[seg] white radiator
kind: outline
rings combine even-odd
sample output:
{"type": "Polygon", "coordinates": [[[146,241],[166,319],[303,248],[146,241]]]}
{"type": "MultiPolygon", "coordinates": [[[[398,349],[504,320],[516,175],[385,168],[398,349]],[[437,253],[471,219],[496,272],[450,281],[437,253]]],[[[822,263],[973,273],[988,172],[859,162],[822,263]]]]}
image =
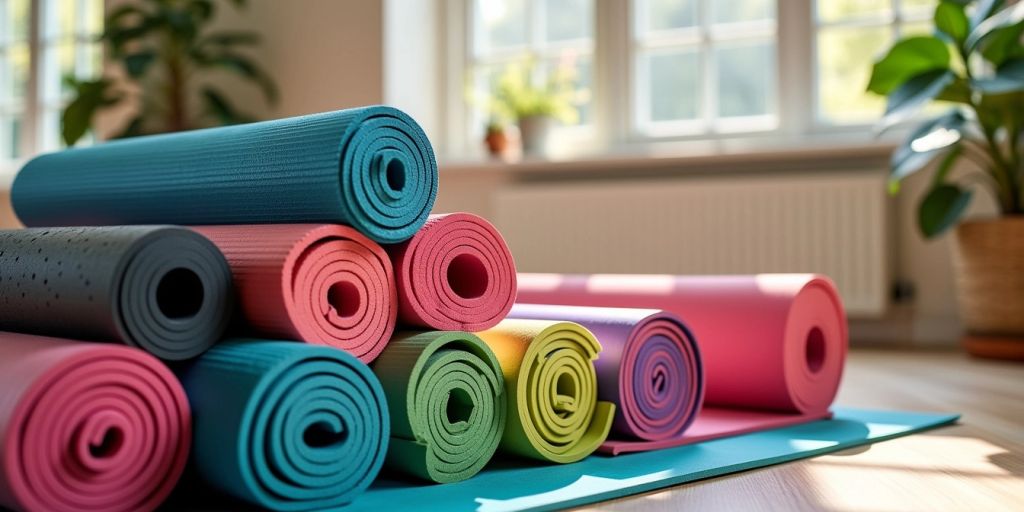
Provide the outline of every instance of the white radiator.
{"type": "Polygon", "coordinates": [[[885,176],[875,172],[837,174],[832,172],[817,175],[700,177],[645,181],[525,183],[507,187],[496,193],[493,220],[508,241],[521,272],[712,274],[783,272],[820,272],[834,278],[851,316],[876,316],[884,313],[888,296],[888,267],[885,176]]]}

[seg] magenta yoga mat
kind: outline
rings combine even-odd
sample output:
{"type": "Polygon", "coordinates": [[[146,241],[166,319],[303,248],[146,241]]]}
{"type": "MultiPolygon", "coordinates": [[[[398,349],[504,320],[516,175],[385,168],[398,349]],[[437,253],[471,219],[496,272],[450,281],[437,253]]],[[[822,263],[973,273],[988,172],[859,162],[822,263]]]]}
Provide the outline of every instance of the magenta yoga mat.
{"type": "MultiPolygon", "coordinates": [[[[729,276],[607,275],[519,274],[519,302],[588,306],[657,308],[675,313],[691,328],[701,352],[706,380],[704,407],[682,437],[647,445],[648,448],[669,446],[806,422],[831,416],[829,409],[838,389],[847,349],[847,330],[845,313],[834,285],[827,277],[807,274],[774,274],[729,276]]],[[[619,453],[644,448],[620,446],[612,452],[619,453]]]]}
{"type": "Polygon", "coordinates": [[[18,510],[43,511],[141,511],[157,509],[178,481],[187,460],[191,438],[190,410],[183,389],[174,376],[155,358],[139,350],[117,345],[82,342],[7,332],[0,333],[0,493],[0,506],[18,510]]]}

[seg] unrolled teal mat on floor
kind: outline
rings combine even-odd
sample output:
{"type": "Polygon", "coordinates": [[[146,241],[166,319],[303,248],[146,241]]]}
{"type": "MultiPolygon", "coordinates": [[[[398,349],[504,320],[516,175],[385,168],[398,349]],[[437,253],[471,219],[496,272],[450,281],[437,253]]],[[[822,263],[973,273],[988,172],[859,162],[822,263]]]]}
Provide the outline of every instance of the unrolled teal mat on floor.
{"type": "Polygon", "coordinates": [[[12,203],[19,218],[26,226],[70,226],[126,224],[234,224],[320,222],[349,224],[379,243],[396,243],[410,238],[425,222],[437,193],[437,165],[431,145],[418,123],[394,107],[373,106],[263,122],[134,138],[47,154],[34,158],[23,167],[12,186],[12,203]]]}
{"type": "Polygon", "coordinates": [[[345,511],[380,510],[456,511],[498,512],[528,510],[549,510],[589,504],[693,481],[824,454],[905,435],[953,423],[960,417],[954,414],[895,412],[842,408],[836,408],[834,418],[780,429],[764,431],[674,448],[610,457],[595,455],[574,464],[541,466],[489,467],[475,477],[464,482],[442,485],[426,485],[392,481],[379,481],[349,506],[345,511]]]}

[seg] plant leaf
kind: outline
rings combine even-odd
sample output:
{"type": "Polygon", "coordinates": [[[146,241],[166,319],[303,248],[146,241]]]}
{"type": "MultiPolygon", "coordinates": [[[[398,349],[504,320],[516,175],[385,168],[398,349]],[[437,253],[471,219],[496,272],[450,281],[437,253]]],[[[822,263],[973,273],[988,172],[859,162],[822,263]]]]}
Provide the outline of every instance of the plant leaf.
{"type": "Polygon", "coordinates": [[[976,27],[983,21],[1003,6],[1005,0],[979,0],[972,15],[970,24],[972,28],[976,27]]]}
{"type": "Polygon", "coordinates": [[[132,54],[126,55],[122,58],[126,72],[133,78],[138,78],[142,76],[156,57],[156,52],[152,50],[144,50],[132,54]]]}
{"type": "Polygon", "coordinates": [[[973,51],[976,46],[984,39],[995,30],[1014,25],[1024,20],[1024,3],[1016,3],[1003,9],[980,22],[971,32],[965,41],[964,46],[967,51],[973,51]]]}
{"type": "Polygon", "coordinates": [[[222,31],[205,35],[197,45],[199,46],[208,45],[224,46],[243,45],[251,45],[258,44],[261,40],[260,36],[257,32],[243,31],[222,31]]]}
{"type": "Polygon", "coordinates": [[[255,82],[260,86],[266,99],[273,104],[277,99],[277,89],[272,79],[258,66],[248,58],[237,54],[223,53],[216,55],[207,55],[196,51],[191,54],[198,65],[205,67],[218,67],[238,74],[255,82]]]}
{"type": "Polygon", "coordinates": [[[143,128],[144,118],[141,116],[136,116],[128,123],[125,126],[121,131],[111,136],[112,139],[130,138],[144,134],[143,128]]]}
{"type": "Polygon", "coordinates": [[[955,225],[969,204],[972,195],[970,191],[951,184],[943,184],[934,187],[928,192],[919,205],[918,214],[918,224],[923,235],[927,238],[933,238],[955,225]]]}
{"type": "Polygon", "coordinates": [[[1006,93],[1024,91],[1024,58],[1011,60],[1003,64],[991,78],[978,79],[973,81],[972,84],[975,88],[987,94],[1002,94],[1006,93]]]}
{"type": "Polygon", "coordinates": [[[934,20],[936,28],[950,37],[959,44],[965,39],[970,29],[969,25],[969,21],[964,10],[964,6],[953,2],[949,0],[942,0],[935,9],[934,20]]]}
{"type": "Polygon", "coordinates": [[[208,21],[213,17],[215,10],[214,4],[209,0],[193,0],[188,4],[187,9],[192,13],[194,17],[201,21],[208,21]]]}
{"type": "Polygon", "coordinates": [[[950,148],[938,166],[932,180],[933,186],[937,186],[943,184],[956,161],[959,159],[963,151],[963,146],[958,143],[950,148]]]}
{"type": "Polygon", "coordinates": [[[101,78],[93,81],[78,81],[71,77],[65,77],[65,82],[76,89],[76,97],[65,107],[61,117],[61,134],[65,144],[72,147],[88,130],[94,113],[100,108],[117,102],[121,98],[108,96],[108,87],[112,84],[109,80],[101,78]]]}
{"type": "Polygon", "coordinates": [[[895,150],[891,159],[890,180],[895,181],[901,180],[924,167],[938,155],[960,141],[962,137],[962,130],[967,120],[958,109],[951,109],[949,112],[925,122],[916,127],[899,147],[895,150]]]}
{"type": "Polygon", "coordinates": [[[939,93],[935,98],[937,100],[966,104],[970,104],[971,92],[972,92],[968,83],[964,78],[957,76],[954,80],[939,93]]]}
{"type": "Polygon", "coordinates": [[[948,70],[950,63],[950,54],[946,43],[934,36],[917,36],[901,40],[894,45],[885,56],[874,64],[867,90],[882,95],[887,95],[913,77],[928,71],[939,70],[948,70]]]}
{"type": "Polygon", "coordinates": [[[1023,33],[1024,35],[1024,22],[1013,25],[997,29],[990,33],[980,45],[982,56],[997,67],[1001,65],[1006,59],[1013,57],[1024,57],[1020,41],[1023,33]]]}
{"type": "Polygon", "coordinates": [[[240,113],[233,107],[223,94],[216,90],[210,87],[205,87],[202,92],[209,114],[216,116],[222,125],[229,125],[256,121],[254,117],[240,113]]]}
{"type": "Polygon", "coordinates": [[[898,88],[889,95],[885,114],[880,122],[883,127],[888,127],[912,117],[919,109],[946,89],[953,82],[956,77],[951,71],[933,70],[913,77],[898,88]]]}

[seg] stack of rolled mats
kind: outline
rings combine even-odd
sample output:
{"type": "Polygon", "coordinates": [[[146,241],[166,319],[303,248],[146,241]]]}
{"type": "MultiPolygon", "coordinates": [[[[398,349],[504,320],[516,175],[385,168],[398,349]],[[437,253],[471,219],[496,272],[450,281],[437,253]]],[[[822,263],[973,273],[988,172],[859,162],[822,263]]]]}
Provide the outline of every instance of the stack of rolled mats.
{"type": "Polygon", "coordinates": [[[414,120],[395,108],[375,106],[287,119],[116,141],[39,156],[25,164],[12,186],[12,205],[27,229],[0,231],[0,426],[0,506],[17,510],[62,511],[154,510],[166,501],[216,494],[232,507],[295,511],[331,509],[351,504],[378,479],[414,486],[466,481],[497,459],[529,465],[573,463],[586,457],[656,449],[828,417],[847,350],[845,316],[834,287],[825,277],[807,275],[724,277],[599,276],[519,274],[501,234],[485,219],[466,213],[430,215],[439,183],[432,145],[414,120]]]}

